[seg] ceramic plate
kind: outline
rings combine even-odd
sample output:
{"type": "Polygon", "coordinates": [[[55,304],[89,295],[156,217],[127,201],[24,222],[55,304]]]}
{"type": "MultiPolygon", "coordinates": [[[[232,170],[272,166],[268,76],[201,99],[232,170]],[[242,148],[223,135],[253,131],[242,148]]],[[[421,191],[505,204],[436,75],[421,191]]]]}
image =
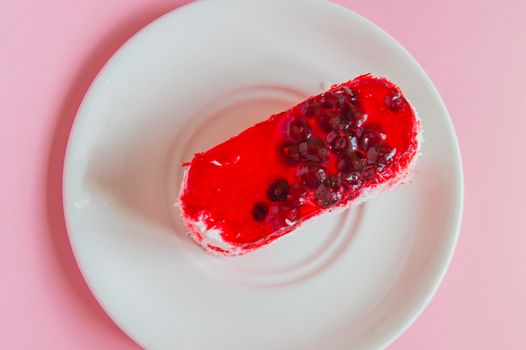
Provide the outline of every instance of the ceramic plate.
{"type": "Polygon", "coordinates": [[[142,30],[118,51],[95,80],[79,110],[70,138],[65,165],[64,199],[67,224],[72,246],[81,269],[95,296],[115,322],[138,343],[148,349],[288,349],[375,349],[385,347],[406,329],[428,303],[445,273],[457,240],[462,204],[462,177],[459,150],[447,110],[429,78],[411,56],[387,34],[360,16],[326,1],[246,1],[199,1],[167,14],[142,30]],[[252,254],[234,258],[208,256],[185,235],[175,203],[182,172],[181,163],[248,126],[323,90],[325,84],[341,82],[367,72],[386,77],[400,85],[422,118],[425,139],[413,182],[342,214],[328,216],[252,254]]]}

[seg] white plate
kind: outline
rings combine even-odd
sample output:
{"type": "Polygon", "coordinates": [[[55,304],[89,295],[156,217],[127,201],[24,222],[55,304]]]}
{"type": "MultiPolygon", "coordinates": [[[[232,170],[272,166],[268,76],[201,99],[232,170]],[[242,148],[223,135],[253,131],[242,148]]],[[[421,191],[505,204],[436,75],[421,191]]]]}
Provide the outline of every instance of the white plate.
{"type": "Polygon", "coordinates": [[[72,132],[65,165],[64,202],[71,243],[82,272],[100,303],[120,327],[141,345],[151,349],[374,349],[386,346],[406,329],[427,304],[445,273],[456,243],[462,207],[462,176],[458,145],[444,104],[428,77],[410,55],[386,33],[357,15],[329,2],[299,1],[198,1],[164,16],[137,34],[114,56],[94,82],[79,111],[72,132]],[[321,91],[322,83],[343,81],[366,72],[387,76],[401,86],[422,117],[425,140],[413,183],[393,191],[354,210],[325,219],[252,254],[236,258],[210,257],[185,236],[173,204],[181,172],[181,161],[277,111],[321,91]]]}

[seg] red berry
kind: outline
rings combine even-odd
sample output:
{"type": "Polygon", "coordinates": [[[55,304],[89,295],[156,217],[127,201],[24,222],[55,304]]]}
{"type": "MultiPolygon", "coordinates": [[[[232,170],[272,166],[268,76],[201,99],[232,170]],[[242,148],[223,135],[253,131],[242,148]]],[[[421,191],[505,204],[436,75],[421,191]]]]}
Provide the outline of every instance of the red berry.
{"type": "Polygon", "coordinates": [[[298,145],[293,144],[289,143],[285,143],[280,146],[280,152],[283,158],[289,165],[293,165],[299,162],[301,158],[301,154],[300,154],[298,145]]]}
{"type": "Polygon", "coordinates": [[[396,91],[390,94],[385,97],[385,103],[387,107],[394,111],[397,111],[402,109],[407,103],[407,102],[404,98],[400,93],[396,91]]]}
{"type": "Polygon", "coordinates": [[[259,202],[254,205],[254,206],[252,210],[252,215],[255,221],[263,221],[267,217],[269,210],[268,206],[265,203],[259,202]]]}
{"type": "Polygon", "coordinates": [[[305,161],[308,161],[318,163],[322,163],[328,160],[329,156],[329,151],[325,145],[324,142],[317,138],[313,137],[312,138],[299,144],[299,151],[305,161]]]}
{"type": "Polygon", "coordinates": [[[288,137],[291,141],[296,142],[300,142],[306,140],[310,138],[312,134],[312,130],[309,124],[305,120],[298,118],[290,120],[287,126],[287,131],[288,137]]]}
{"type": "Polygon", "coordinates": [[[268,186],[267,193],[267,197],[273,202],[285,200],[287,198],[290,188],[290,186],[287,180],[283,178],[277,178],[268,186]]]}
{"type": "Polygon", "coordinates": [[[297,171],[297,176],[299,176],[301,180],[304,185],[311,189],[315,189],[320,186],[320,185],[325,179],[327,175],[325,169],[315,164],[304,164],[300,165],[297,171]]]}
{"type": "Polygon", "coordinates": [[[332,190],[324,186],[320,186],[315,190],[314,194],[317,204],[323,207],[327,207],[332,205],[338,202],[342,197],[340,192],[332,190]]]}

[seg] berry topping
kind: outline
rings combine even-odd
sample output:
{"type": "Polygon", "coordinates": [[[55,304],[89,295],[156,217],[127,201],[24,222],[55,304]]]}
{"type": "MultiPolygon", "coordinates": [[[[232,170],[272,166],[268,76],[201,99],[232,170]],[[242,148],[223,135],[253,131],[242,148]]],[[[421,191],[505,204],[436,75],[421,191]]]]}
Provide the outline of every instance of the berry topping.
{"type": "Polygon", "coordinates": [[[289,194],[290,186],[287,180],[283,178],[276,178],[268,187],[267,192],[267,196],[271,201],[275,202],[285,200],[289,194]]]}
{"type": "Polygon", "coordinates": [[[295,164],[299,162],[301,158],[301,154],[300,154],[298,145],[293,144],[289,143],[283,143],[280,147],[280,152],[284,160],[290,165],[291,165],[295,164]]]}
{"type": "Polygon", "coordinates": [[[392,92],[391,94],[387,95],[386,94],[385,101],[386,106],[390,108],[391,110],[396,111],[402,109],[407,103],[403,96],[398,92],[392,92]]]}
{"type": "Polygon", "coordinates": [[[309,124],[304,120],[299,118],[295,118],[290,121],[287,126],[287,133],[290,140],[294,142],[298,142],[306,140],[310,138],[312,134],[312,130],[309,124]]]}
{"type": "Polygon", "coordinates": [[[342,129],[346,129],[350,127],[353,123],[357,123],[362,119],[362,115],[358,112],[352,104],[343,104],[340,111],[339,115],[342,126],[341,127],[342,129]]]}
{"type": "Polygon", "coordinates": [[[257,221],[264,221],[268,214],[269,210],[268,206],[265,203],[259,202],[254,205],[254,206],[252,210],[252,217],[257,221]]]}
{"type": "Polygon", "coordinates": [[[347,152],[346,156],[339,161],[338,166],[340,170],[344,173],[354,171],[361,171],[366,163],[366,156],[361,149],[353,151],[347,152]]]}
{"type": "Polygon", "coordinates": [[[331,174],[327,176],[323,182],[323,185],[332,190],[337,191],[340,189],[341,183],[341,174],[331,174]]]}
{"type": "Polygon", "coordinates": [[[329,137],[329,134],[327,138],[332,140],[329,143],[331,150],[337,154],[341,154],[344,153],[348,146],[348,138],[344,136],[340,136],[338,135],[334,137],[329,137]]]}
{"type": "Polygon", "coordinates": [[[372,146],[377,146],[386,140],[386,135],[380,131],[374,128],[369,128],[365,130],[364,130],[363,134],[361,138],[361,148],[365,150],[367,150],[372,146]]]}
{"type": "Polygon", "coordinates": [[[340,115],[333,111],[326,111],[328,112],[324,112],[320,115],[318,120],[321,127],[324,131],[329,132],[342,128],[341,120],[340,115]]]}
{"type": "Polygon", "coordinates": [[[336,89],[332,92],[337,96],[339,103],[340,101],[340,107],[343,107],[344,103],[348,103],[353,104],[357,102],[357,97],[355,93],[350,87],[346,86],[341,86],[336,89]]]}
{"type": "Polygon", "coordinates": [[[327,176],[326,172],[324,168],[315,164],[308,164],[308,163],[299,166],[296,174],[304,185],[311,189],[315,189],[320,186],[321,183],[325,180],[327,176]]]}
{"type": "Polygon", "coordinates": [[[302,114],[306,116],[307,118],[311,118],[315,116],[318,112],[319,111],[319,107],[318,104],[313,101],[309,100],[307,101],[305,101],[301,108],[302,114]]]}
{"type": "Polygon", "coordinates": [[[320,101],[320,106],[324,109],[332,109],[338,106],[339,102],[338,103],[338,99],[335,94],[331,93],[324,93],[321,98],[320,101]]]}
{"type": "Polygon", "coordinates": [[[312,137],[312,138],[299,144],[299,151],[303,159],[307,161],[318,163],[322,163],[328,160],[329,156],[329,151],[326,146],[324,142],[318,138],[312,137]]]}
{"type": "Polygon", "coordinates": [[[332,190],[322,185],[315,190],[314,194],[317,204],[323,207],[327,207],[337,203],[342,197],[341,193],[337,191],[332,190]]]}

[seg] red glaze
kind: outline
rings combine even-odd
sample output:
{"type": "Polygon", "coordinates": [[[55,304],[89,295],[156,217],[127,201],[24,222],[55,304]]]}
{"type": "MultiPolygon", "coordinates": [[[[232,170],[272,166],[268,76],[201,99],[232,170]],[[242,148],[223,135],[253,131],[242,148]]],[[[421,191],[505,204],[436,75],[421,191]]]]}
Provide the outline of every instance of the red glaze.
{"type": "Polygon", "coordinates": [[[222,239],[236,248],[231,251],[204,244],[207,248],[227,255],[240,254],[256,249],[289,232],[307,219],[338,206],[344,206],[361,195],[365,190],[369,192],[382,184],[395,185],[407,171],[418,150],[419,123],[412,108],[395,85],[386,79],[364,75],[342,84],[333,86],[328,92],[310,98],[289,109],[247,129],[237,136],[203,153],[196,154],[189,165],[180,199],[184,219],[196,240],[203,244],[201,235],[191,223],[202,220],[209,229],[214,228],[222,232],[222,239]],[[325,169],[326,178],[318,184],[319,178],[311,168],[325,169]],[[317,137],[321,142],[312,141],[317,137]]]}

